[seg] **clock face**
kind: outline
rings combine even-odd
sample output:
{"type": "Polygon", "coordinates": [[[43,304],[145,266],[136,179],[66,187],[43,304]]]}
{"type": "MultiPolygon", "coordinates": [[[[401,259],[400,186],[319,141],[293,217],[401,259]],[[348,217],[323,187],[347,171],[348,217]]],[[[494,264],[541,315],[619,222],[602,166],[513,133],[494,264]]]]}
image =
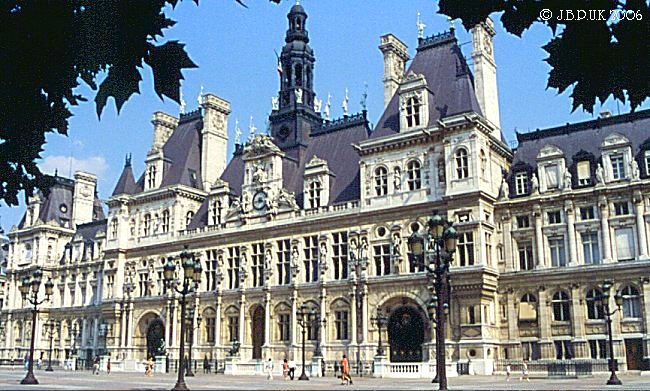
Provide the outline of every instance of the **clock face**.
{"type": "Polygon", "coordinates": [[[264,208],[266,205],[266,197],[267,197],[266,193],[262,191],[258,191],[254,196],[253,199],[253,206],[256,210],[260,210],[264,208]]]}

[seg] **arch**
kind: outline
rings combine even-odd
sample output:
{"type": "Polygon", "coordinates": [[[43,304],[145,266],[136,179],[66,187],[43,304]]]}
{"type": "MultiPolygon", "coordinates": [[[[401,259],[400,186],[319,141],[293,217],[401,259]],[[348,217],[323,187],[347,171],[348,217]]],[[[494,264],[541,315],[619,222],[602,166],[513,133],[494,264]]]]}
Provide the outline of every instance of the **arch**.
{"type": "Polygon", "coordinates": [[[406,166],[407,168],[407,181],[409,190],[416,190],[422,188],[422,166],[421,162],[417,159],[413,159],[408,161],[406,166]]]}
{"type": "Polygon", "coordinates": [[[423,358],[423,346],[427,332],[431,328],[427,326],[428,320],[417,304],[412,301],[404,299],[400,303],[396,303],[396,307],[387,307],[388,318],[387,331],[390,350],[389,357],[391,362],[421,362],[423,358]]]}
{"type": "Polygon", "coordinates": [[[256,305],[251,314],[251,327],[252,343],[253,347],[252,356],[253,359],[262,359],[262,348],[265,343],[265,326],[266,328],[265,319],[265,310],[263,306],[258,304],[256,305]]]}
{"type": "Polygon", "coordinates": [[[161,315],[160,311],[148,310],[139,316],[134,323],[137,325],[135,330],[134,337],[145,337],[149,325],[153,320],[157,318],[161,319],[161,315]]]}
{"type": "Polygon", "coordinates": [[[381,166],[376,167],[374,171],[375,193],[376,196],[383,196],[387,194],[388,190],[388,170],[385,166],[381,165],[381,166]]]}
{"type": "Polygon", "coordinates": [[[463,147],[458,147],[454,153],[457,179],[464,179],[469,177],[469,154],[467,148],[463,147]]]}
{"type": "Polygon", "coordinates": [[[159,316],[150,322],[147,329],[146,334],[146,344],[147,348],[146,355],[148,357],[154,357],[164,355],[166,350],[165,343],[165,330],[163,321],[159,316]]]}

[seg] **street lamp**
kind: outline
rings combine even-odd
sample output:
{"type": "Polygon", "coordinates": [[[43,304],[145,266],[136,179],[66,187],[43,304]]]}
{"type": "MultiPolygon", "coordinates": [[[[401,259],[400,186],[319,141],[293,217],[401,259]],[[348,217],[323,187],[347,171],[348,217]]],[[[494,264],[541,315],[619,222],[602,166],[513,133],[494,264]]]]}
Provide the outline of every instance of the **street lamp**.
{"type": "Polygon", "coordinates": [[[22,379],[21,384],[40,384],[33,374],[33,362],[36,325],[38,309],[38,305],[48,301],[53,292],[54,283],[48,277],[48,281],[45,284],[45,299],[38,301],[38,294],[42,281],[43,273],[41,269],[36,269],[32,274],[31,281],[28,276],[23,279],[22,284],[19,289],[24,299],[33,305],[32,314],[32,328],[30,346],[30,350],[28,368],[28,372],[24,379],[22,379]]]}
{"type": "MultiPolygon", "coordinates": [[[[169,257],[164,267],[164,280],[169,289],[171,289],[181,295],[181,319],[184,319],[186,315],[186,296],[195,291],[201,277],[200,268],[200,262],[194,259],[194,255],[189,252],[186,245],[184,249],[180,254],[181,266],[183,273],[183,278],[181,282],[175,276],[177,267],[173,257],[169,257]]],[[[179,358],[180,366],[178,372],[178,377],[177,382],[172,390],[189,390],[184,380],[185,371],[183,370],[185,335],[185,321],[181,321],[180,337],[179,358]]]]}
{"type": "Polygon", "coordinates": [[[384,356],[385,354],[384,349],[382,343],[382,327],[386,325],[388,321],[388,316],[384,315],[381,308],[377,308],[376,316],[372,317],[371,320],[373,322],[377,325],[378,329],[379,337],[378,341],[377,356],[384,356]]]}
{"type": "Polygon", "coordinates": [[[295,314],[298,316],[297,320],[302,329],[302,372],[298,380],[309,380],[305,370],[305,352],[306,328],[309,327],[310,319],[309,320],[310,313],[306,305],[301,305],[299,311],[295,314]]]}
{"type": "Polygon", "coordinates": [[[416,260],[420,260],[426,265],[429,277],[433,279],[432,303],[435,308],[436,342],[436,358],[437,378],[440,390],[447,390],[447,382],[445,360],[445,315],[449,309],[450,290],[449,279],[449,269],[456,247],[458,235],[451,222],[446,220],[436,212],[429,220],[424,235],[415,232],[408,238],[408,246],[411,254],[416,260]]]}
{"type": "Polygon", "coordinates": [[[196,319],[197,324],[194,326],[195,307],[191,307],[188,316],[187,320],[189,328],[189,344],[188,363],[185,376],[188,377],[194,377],[195,375],[192,369],[192,351],[194,336],[194,329],[199,328],[202,319],[199,314],[196,319]]]}
{"type": "Polygon", "coordinates": [[[53,338],[54,333],[54,329],[59,327],[59,321],[50,319],[48,322],[45,326],[47,329],[49,333],[49,342],[48,363],[48,367],[44,370],[50,372],[53,372],[52,363],[53,338]]]}
{"type": "Polygon", "coordinates": [[[617,292],[614,297],[617,308],[612,311],[609,308],[610,290],[613,285],[613,281],[604,281],[602,287],[602,294],[598,297],[598,301],[606,318],[609,344],[609,363],[611,374],[606,384],[609,385],[622,385],[621,380],[616,376],[613,344],[612,327],[612,317],[616,312],[620,310],[623,300],[621,293],[617,292]]]}
{"type": "Polygon", "coordinates": [[[310,316],[312,326],[315,333],[316,341],[316,345],[313,354],[314,357],[322,357],[321,345],[320,336],[320,328],[325,326],[326,319],[320,319],[320,314],[317,308],[312,308],[310,316]]]}

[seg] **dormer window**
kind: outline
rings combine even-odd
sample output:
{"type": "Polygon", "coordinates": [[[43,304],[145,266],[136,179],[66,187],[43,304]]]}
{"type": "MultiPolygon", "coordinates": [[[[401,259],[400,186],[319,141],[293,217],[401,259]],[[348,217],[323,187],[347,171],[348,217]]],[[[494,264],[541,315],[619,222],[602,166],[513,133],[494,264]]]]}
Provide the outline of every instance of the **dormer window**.
{"type": "Polygon", "coordinates": [[[222,224],[221,219],[221,213],[223,208],[222,203],[220,200],[214,200],[211,204],[211,208],[210,212],[211,218],[211,225],[218,225],[222,224]]]}
{"type": "Polygon", "coordinates": [[[468,177],[468,155],[467,150],[463,148],[459,148],[455,155],[456,165],[457,179],[463,179],[468,177]]]}
{"type": "Polygon", "coordinates": [[[591,182],[591,165],[589,161],[579,161],[576,166],[578,185],[581,186],[589,185],[591,182]]]}
{"type": "Polygon", "coordinates": [[[111,219],[111,229],[110,231],[111,239],[115,239],[117,238],[118,230],[118,221],[117,219],[113,219],[112,221],[111,219]]]}
{"type": "Polygon", "coordinates": [[[147,189],[151,189],[156,187],[156,176],[157,172],[156,167],[155,165],[150,165],[147,170],[146,177],[147,189]]]}
{"type": "Polygon", "coordinates": [[[650,150],[644,152],[644,160],[645,172],[646,176],[650,176],[650,150]]]}
{"type": "Polygon", "coordinates": [[[310,207],[312,208],[316,208],[320,207],[321,203],[321,193],[322,187],[320,182],[316,180],[310,183],[309,188],[309,197],[310,207]]]}
{"type": "Polygon", "coordinates": [[[526,172],[519,172],[515,174],[515,189],[516,195],[523,195],[528,194],[528,173],[526,172]]]}
{"type": "Polygon", "coordinates": [[[386,167],[378,167],[375,171],[375,194],[378,196],[383,196],[387,194],[388,190],[388,175],[386,167]]]}
{"type": "Polygon", "coordinates": [[[407,164],[408,180],[408,186],[410,191],[416,190],[421,188],[421,167],[419,162],[414,160],[415,161],[411,161],[407,164]]]}
{"type": "Polygon", "coordinates": [[[546,183],[546,188],[550,190],[553,189],[557,189],[559,185],[559,168],[557,164],[549,164],[544,166],[545,175],[546,183]]]}
{"type": "Polygon", "coordinates": [[[618,153],[610,155],[610,160],[612,172],[612,180],[621,180],[625,178],[625,167],[623,154],[618,153]]]}
{"type": "Polygon", "coordinates": [[[406,104],[406,115],[407,127],[413,127],[420,126],[420,106],[421,104],[419,99],[415,96],[414,96],[407,99],[406,104]]]}

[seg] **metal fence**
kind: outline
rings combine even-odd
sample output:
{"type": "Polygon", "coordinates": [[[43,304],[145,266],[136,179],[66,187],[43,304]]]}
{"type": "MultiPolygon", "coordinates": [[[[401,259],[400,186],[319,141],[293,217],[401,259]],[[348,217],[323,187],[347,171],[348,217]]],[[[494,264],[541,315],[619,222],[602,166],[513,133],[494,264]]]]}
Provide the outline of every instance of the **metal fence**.
{"type": "MultiPolygon", "coordinates": [[[[372,376],[374,369],[374,361],[370,360],[362,360],[358,361],[350,362],[350,371],[352,376],[356,376],[360,377],[367,376],[372,376]]],[[[337,377],[341,375],[340,361],[334,360],[325,361],[325,376],[330,376],[337,377]]]]}
{"type": "MultiPolygon", "coordinates": [[[[571,377],[588,376],[598,372],[605,372],[609,371],[609,360],[604,359],[602,360],[543,360],[527,361],[528,372],[532,375],[538,375],[550,377],[571,377]]],[[[523,369],[523,361],[519,360],[497,360],[495,363],[495,371],[505,373],[507,365],[510,365],[510,370],[512,374],[521,373],[523,369]]],[[[614,365],[618,370],[618,363],[614,359],[614,365]]]]}

